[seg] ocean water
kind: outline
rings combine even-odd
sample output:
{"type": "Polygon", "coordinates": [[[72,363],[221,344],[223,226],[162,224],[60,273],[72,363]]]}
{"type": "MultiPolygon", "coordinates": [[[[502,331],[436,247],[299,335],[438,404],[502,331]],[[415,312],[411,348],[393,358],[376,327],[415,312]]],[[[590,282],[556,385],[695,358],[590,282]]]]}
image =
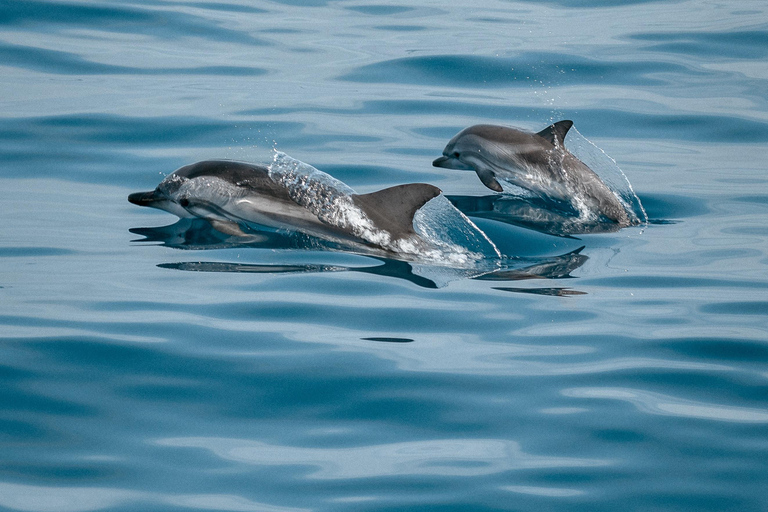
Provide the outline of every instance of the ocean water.
{"type": "Polygon", "coordinates": [[[159,510],[261,511],[765,511],[768,503],[768,7],[753,0],[603,1],[364,2],[351,0],[202,1],[186,0],[71,1],[0,0],[0,510],[44,512],[159,510]],[[127,194],[153,188],[172,170],[196,160],[221,158],[268,163],[275,149],[316,167],[363,193],[411,181],[432,183],[462,204],[472,220],[514,264],[497,274],[462,273],[451,268],[325,249],[295,235],[278,233],[252,244],[236,243],[201,222],[178,222],[173,215],[130,205],[127,194]],[[462,128],[477,123],[505,124],[536,131],[559,119],[572,119],[580,133],[612,157],[630,180],[651,222],[616,232],[557,236],[507,222],[483,206],[495,200],[473,173],[431,167],[448,140],[462,128]]]}

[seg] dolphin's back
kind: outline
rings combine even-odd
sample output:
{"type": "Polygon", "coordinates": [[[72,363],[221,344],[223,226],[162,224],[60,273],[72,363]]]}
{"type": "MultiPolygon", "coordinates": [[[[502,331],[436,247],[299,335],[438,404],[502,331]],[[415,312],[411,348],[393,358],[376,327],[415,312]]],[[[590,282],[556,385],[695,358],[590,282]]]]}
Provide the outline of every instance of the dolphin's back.
{"type": "Polygon", "coordinates": [[[475,136],[480,138],[486,142],[517,146],[532,143],[534,134],[502,126],[494,125],[481,124],[467,127],[454,137],[453,141],[469,136],[475,136]]]}
{"type": "Polygon", "coordinates": [[[215,177],[239,187],[245,188],[255,193],[264,194],[277,199],[292,200],[284,187],[276,183],[269,177],[269,169],[264,166],[234,161],[220,160],[207,160],[185,166],[177,170],[174,174],[189,179],[204,177],[215,177]]]}
{"type": "Polygon", "coordinates": [[[459,135],[475,134],[489,141],[516,145],[537,143],[543,145],[541,149],[550,149],[550,146],[564,148],[564,140],[567,133],[573,125],[573,122],[569,120],[562,120],[551,125],[537,133],[533,133],[504,126],[482,124],[472,126],[462,131],[459,135]]]}

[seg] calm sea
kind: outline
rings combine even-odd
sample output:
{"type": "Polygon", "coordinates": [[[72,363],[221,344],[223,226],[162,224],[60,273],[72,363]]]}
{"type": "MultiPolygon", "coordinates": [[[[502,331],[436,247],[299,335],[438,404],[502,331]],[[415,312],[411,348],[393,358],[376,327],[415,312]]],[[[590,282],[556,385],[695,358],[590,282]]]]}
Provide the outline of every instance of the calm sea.
{"type": "Polygon", "coordinates": [[[576,0],[446,2],[432,1],[235,0],[3,1],[0,8],[0,510],[42,512],[185,510],[265,512],[335,511],[768,511],[768,6],[755,0],[624,1],[576,0]],[[231,244],[210,229],[127,203],[128,193],[152,189],[168,172],[196,160],[222,158],[268,163],[275,148],[327,172],[362,193],[408,182],[427,182],[468,200],[490,195],[473,173],[431,167],[455,132],[475,123],[507,124],[536,131],[559,119],[572,119],[580,133],[616,160],[644,204],[651,223],[613,233],[556,237],[479,215],[472,219],[521,268],[501,281],[391,260],[320,250],[288,236],[253,245],[231,244]]]}

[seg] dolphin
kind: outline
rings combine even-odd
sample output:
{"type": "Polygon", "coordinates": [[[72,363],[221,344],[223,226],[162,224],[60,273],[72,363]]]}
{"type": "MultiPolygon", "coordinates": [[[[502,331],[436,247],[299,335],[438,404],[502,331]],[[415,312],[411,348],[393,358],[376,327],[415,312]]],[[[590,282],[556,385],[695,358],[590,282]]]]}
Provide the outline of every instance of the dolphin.
{"type": "Polygon", "coordinates": [[[404,249],[423,242],[413,229],[413,215],[427,202],[441,193],[439,188],[423,183],[400,185],[367,194],[355,194],[342,183],[313,168],[315,178],[291,175],[288,180],[272,174],[269,167],[236,161],[216,160],[199,162],[182,167],[166,177],[153,191],[132,193],[127,199],[133,204],[161,209],[183,218],[203,218],[219,231],[233,236],[249,236],[242,229],[250,224],[257,224],[271,228],[301,232],[333,241],[350,242],[376,247],[391,252],[412,252],[404,249]]]}
{"type": "Polygon", "coordinates": [[[475,171],[484,185],[497,192],[504,192],[499,180],[505,181],[532,192],[543,199],[559,201],[569,204],[580,212],[588,211],[602,216],[624,227],[632,223],[624,206],[615,193],[587,166],[565,148],[564,139],[573,122],[569,120],[562,120],[537,133],[497,125],[475,125],[464,129],[450,140],[443,151],[443,156],[434,160],[433,165],[437,167],[475,171]]]}

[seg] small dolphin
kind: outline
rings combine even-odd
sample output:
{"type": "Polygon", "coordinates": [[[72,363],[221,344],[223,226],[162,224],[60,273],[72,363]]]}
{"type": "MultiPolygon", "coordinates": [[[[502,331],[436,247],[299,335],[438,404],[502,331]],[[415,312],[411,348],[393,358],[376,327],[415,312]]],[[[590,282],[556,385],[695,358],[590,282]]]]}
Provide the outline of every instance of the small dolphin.
{"type": "Polygon", "coordinates": [[[601,215],[622,226],[627,226],[631,224],[627,211],[617,196],[589,167],[567,151],[564,145],[564,139],[573,122],[569,120],[562,120],[537,133],[533,133],[503,126],[487,125],[474,125],[463,130],[451,139],[443,151],[443,156],[434,160],[433,166],[453,169],[474,170],[484,185],[497,192],[503,192],[499,179],[530,191],[545,199],[567,202],[581,212],[585,210],[601,215]]]}
{"type": "Polygon", "coordinates": [[[277,229],[287,229],[342,242],[355,242],[377,247],[393,252],[410,252],[402,248],[421,241],[413,228],[413,216],[424,204],[441,193],[439,188],[426,184],[410,184],[396,186],[368,194],[355,194],[343,184],[309,166],[315,177],[291,175],[284,179],[279,179],[266,166],[230,161],[204,161],[182,167],[164,179],[153,191],[129,194],[128,200],[134,204],[162,209],[183,218],[199,217],[207,220],[216,229],[229,235],[246,236],[241,227],[253,223],[277,229]]]}

